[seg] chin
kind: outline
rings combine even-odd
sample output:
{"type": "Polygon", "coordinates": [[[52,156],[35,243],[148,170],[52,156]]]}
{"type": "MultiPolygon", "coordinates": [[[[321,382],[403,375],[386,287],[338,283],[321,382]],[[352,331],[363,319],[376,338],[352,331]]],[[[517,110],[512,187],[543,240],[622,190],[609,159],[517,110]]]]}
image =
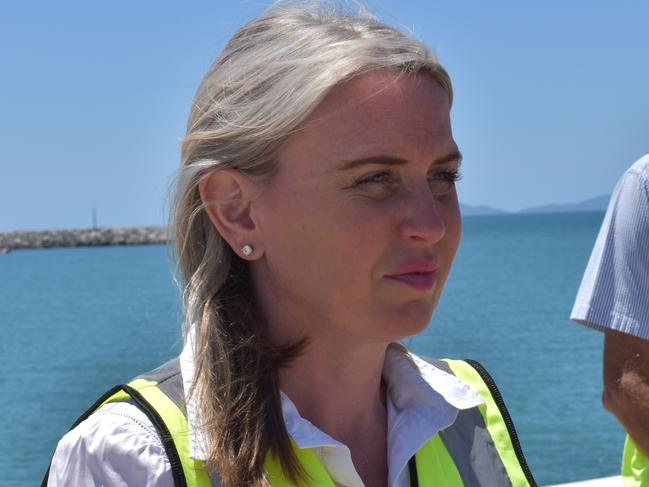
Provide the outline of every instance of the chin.
{"type": "Polygon", "coordinates": [[[425,330],[431,320],[434,307],[428,302],[414,302],[400,307],[400,309],[387,313],[389,319],[385,321],[386,330],[390,335],[390,341],[397,341],[417,334],[425,330]]]}

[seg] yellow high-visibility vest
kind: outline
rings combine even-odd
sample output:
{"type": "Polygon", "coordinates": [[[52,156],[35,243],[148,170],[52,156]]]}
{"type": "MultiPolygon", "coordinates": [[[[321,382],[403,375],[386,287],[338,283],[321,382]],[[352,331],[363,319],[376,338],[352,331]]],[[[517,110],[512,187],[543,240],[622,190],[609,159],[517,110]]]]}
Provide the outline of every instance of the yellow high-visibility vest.
{"type": "MultiPolygon", "coordinates": [[[[429,360],[435,366],[453,374],[466,383],[482,396],[485,402],[477,407],[461,411],[453,424],[427,441],[409,462],[410,487],[461,487],[465,486],[512,487],[537,487],[525,460],[511,419],[493,380],[477,361],[448,360],[429,360]]],[[[105,394],[74,424],[73,428],[105,403],[123,400],[133,400],[143,411],[158,430],[170,463],[176,487],[220,487],[218,478],[209,476],[202,462],[189,457],[189,429],[184,407],[185,400],[178,359],[174,359],[155,370],[137,377],[126,385],[116,386],[105,394]]],[[[294,444],[294,452],[309,480],[301,486],[297,486],[286,477],[279,462],[271,452],[263,465],[271,487],[335,487],[333,481],[313,451],[309,449],[301,449],[294,444]]],[[[47,473],[42,486],[47,484],[47,473]]]]}
{"type": "Polygon", "coordinates": [[[622,478],[624,487],[645,487],[649,486],[649,457],[642,451],[631,437],[627,435],[623,454],[622,469],[622,478]]]}

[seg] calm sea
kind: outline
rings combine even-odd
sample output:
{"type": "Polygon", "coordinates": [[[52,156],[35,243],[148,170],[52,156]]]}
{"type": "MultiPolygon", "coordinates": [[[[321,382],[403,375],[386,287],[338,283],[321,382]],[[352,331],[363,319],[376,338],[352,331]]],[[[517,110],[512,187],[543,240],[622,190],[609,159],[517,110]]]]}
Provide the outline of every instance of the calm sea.
{"type": "MultiPolygon", "coordinates": [[[[496,379],[514,419],[528,462],[541,485],[617,474],[624,435],[619,425],[600,407],[602,335],[568,321],[569,312],[603,214],[602,213],[472,217],[465,219],[463,241],[441,302],[426,332],[408,341],[409,346],[422,355],[473,358],[482,362],[496,379]]],[[[178,294],[171,280],[166,247],[128,247],[26,250],[0,256],[0,361],[0,385],[6,396],[0,403],[0,416],[4,423],[0,444],[0,486],[38,486],[57,440],[78,415],[109,387],[126,380],[176,355],[180,349],[178,294]]]]}

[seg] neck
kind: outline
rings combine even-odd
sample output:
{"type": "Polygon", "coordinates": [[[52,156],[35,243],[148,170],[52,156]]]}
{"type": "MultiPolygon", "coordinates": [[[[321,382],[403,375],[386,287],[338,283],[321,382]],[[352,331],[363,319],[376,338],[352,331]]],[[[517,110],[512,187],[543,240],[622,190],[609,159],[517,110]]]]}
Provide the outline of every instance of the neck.
{"type": "Polygon", "coordinates": [[[311,342],[300,356],[279,371],[280,389],[291,398],[301,415],[323,431],[335,439],[342,442],[352,449],[368,437],[358,432],[377,431],[377,425],[384,434],[387,423],[387,415],[385,401],[385,393],[381,378],[386,346],[374,344],[360,349],[356,347],[352,350],[346,351],[344,346],[327,347],[321,342],[311,342]]]}
{"type": "MultiPolygon", "coordinates": [[[[345,326],[346,322],[357,320],[353,315],[334,316],[329,308],[306,307],[300,299],[283,290],[281,286],[267,286],[254,289],[260,311],[266,319],[267,340],[276,345],[288,345],[306,338],[307,342],[300,354],[278,370],[279,387],[294,403],[301,416],[331,437],[343,443],[350,449],[354,466],[366,485],[381,487],[387,483],[387,414],[386,401],[381,379],[385,356],[389,340],[368,341],[366,334],[368,327],[345,326]]],[[[252,283],[266,281],[258,276],[252,283]]]]}

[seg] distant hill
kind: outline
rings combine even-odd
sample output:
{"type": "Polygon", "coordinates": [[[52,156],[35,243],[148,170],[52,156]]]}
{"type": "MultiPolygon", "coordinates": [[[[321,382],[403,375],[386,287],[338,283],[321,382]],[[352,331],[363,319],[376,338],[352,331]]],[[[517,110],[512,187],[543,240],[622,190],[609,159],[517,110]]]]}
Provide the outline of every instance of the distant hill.
{"type": "Polygon", "coordinates": [[[460,204],[461,212],[463,216],[479,216],[492,215],[507,214],[505,211],[482,205],[478,206],[467,205],[465,204],[460,204]]]}
{"type": "Polygon", "coordinates": [[[475,205],[460,204],[461,211],[463,216],[477,216],[517,214],[532,214],[555,213],[581,212],[600,211],[605,211],[611,196],[603,195],[579,202],[564,204],[550,204],[528,208],[515,212],[510,212],[487,206],[481,205],[475,205]]]}
{"type": "Polygon", "coordinates": [[[596,197],[581,202],[568,204],[551,204],[528,208],[522,210],[518,213],[527,214],[552,213],[582,212],[597,211],[605,211],[609,202],[610,196],[606,195],[596,197]]]}

